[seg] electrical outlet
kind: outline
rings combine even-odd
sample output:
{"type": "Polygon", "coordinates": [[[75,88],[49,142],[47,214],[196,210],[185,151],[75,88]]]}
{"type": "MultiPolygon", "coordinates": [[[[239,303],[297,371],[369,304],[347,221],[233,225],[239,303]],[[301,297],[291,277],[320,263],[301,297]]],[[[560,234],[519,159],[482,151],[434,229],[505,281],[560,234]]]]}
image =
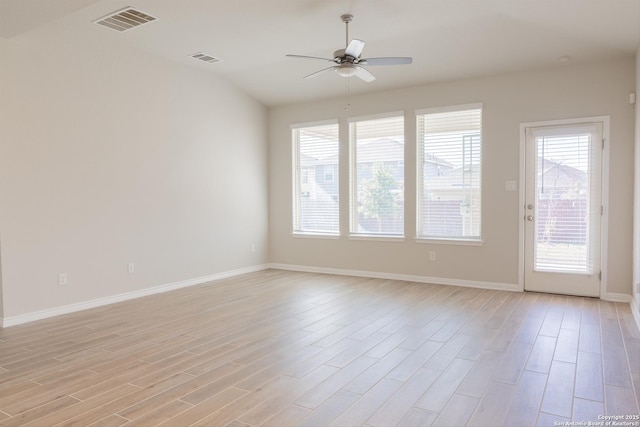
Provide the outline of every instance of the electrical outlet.
{"type": "Polygon", "coordinates": [[[436,261],[436,252],[434,251],[430,251],[429,254],[429,260],[432,261],[436,261]]]}
{"type": "Polygon", "coordinates": [[[128,273],[131,274],[135,272],[135,264],[133,263],[128,263],[128,273]]]}
{"type": "Polygon", "coordinates": [[[257,252],[256,251],[256,247],[255,243],[252,243],[250,247],[250,251],[253,253],[257,252]]]}
{"type": "Polygon", "coordinates": [[[63,286],[68,284],[68,278],[67,273],[59,273],[58,280],[58,282],[59,286],[63,286]]]}

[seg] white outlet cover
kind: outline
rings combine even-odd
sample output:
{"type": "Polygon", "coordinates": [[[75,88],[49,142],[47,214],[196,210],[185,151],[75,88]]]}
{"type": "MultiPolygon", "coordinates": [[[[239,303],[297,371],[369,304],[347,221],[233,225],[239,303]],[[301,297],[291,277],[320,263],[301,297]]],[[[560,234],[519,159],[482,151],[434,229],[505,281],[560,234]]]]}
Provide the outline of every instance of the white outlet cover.
{"type": "Polygon", "coordinates": [[[517,189],[517,181],[513,180],[508,180],[510,181],[505,181],[505,191],[516,191],[517,189]]]}

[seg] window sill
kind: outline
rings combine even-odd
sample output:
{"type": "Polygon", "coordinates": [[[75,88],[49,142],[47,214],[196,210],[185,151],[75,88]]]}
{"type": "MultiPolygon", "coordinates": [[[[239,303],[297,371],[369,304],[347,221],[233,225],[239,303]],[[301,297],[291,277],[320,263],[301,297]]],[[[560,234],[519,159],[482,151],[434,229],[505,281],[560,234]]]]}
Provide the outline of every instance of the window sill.
{"type": "Polygon", "coordinates": [[[394,236],[372,235],[350,235],[349,240],[375,241],[383,241],[400,242],[404,242],[405,238],[402,236],[394,236]]]}
{"type": "Polygon", "coordinates": [[[484,240],[466,239],[449,239],[441,238],[443,239],[429,238],[414,238],[415,242],[421,244],[426,244],[449,245],[474,246],[484,246],[484,240]]]}
{"type": "Polygon", "coordinates": [[[311,233],[293,232],[295,233],[291,233],[291,236],[295,238],[299,238],[322,239],[334,239],[332,240],[340,239],[341,236],[338,234],[333,234],[315,233],[311,233]]]}

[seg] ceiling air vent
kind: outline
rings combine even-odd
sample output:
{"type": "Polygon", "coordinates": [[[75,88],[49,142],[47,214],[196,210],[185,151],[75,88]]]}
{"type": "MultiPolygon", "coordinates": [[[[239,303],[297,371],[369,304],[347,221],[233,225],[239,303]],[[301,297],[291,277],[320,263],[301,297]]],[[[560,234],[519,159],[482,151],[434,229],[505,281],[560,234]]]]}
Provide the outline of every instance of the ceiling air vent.
{"type": "Polygon", "coordinates": [[[192,58],[209,63],[214,63],[219,62],[222,60],[206,54],[200,53],[196,53],[190,56],[192,57],[192,58]]]}
{"type": "Polygon", "coordinates": [[[125,8],[94,21],[97,24],[122,32],[147,23],[156,20],[157,18],[130,7],[125,8]]]}

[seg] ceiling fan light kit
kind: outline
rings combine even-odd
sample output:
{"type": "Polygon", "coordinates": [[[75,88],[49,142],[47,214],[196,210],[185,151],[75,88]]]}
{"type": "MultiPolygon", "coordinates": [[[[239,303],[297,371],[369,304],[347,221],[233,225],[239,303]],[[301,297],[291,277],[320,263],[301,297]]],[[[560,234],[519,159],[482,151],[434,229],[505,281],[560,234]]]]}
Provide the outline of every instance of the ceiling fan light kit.
{"type": "Polygon", "coordinates": [[[361,67],[352,64],[347,63],[343,64],[342,64],[338,67],[334,67],[334,71],[338,74],[343,77],[351,77],[356,75],[361,67]]]}
{"type": "Polygon", "coordinates": [[[353,15],[349,14],[344,14],[339,18],[345,23],[346,29],[346,48],[335,50],[333,59],[300,55],[294,55],[290,54],[285,56],[294,58],[307,59],[332,63],[332,65],[304,77],[306,79],[314,77],[327,71],[332,69],[339,75],[343,77],[351,77],[355,76],[366,82],[373,82],[375,78],[363,65],[371,66],[390,65],[403,65],[412,63],[412,57],[392,57],[368,58],[362,58],[361,55],[365,45],[364,41],[357,39],[353,39],[349,42],[349,24],[353,19],[353,15]]]}

